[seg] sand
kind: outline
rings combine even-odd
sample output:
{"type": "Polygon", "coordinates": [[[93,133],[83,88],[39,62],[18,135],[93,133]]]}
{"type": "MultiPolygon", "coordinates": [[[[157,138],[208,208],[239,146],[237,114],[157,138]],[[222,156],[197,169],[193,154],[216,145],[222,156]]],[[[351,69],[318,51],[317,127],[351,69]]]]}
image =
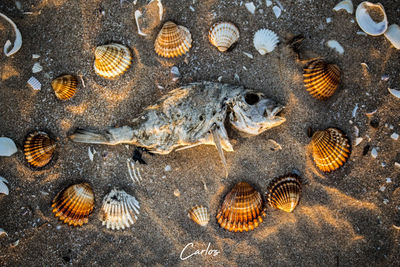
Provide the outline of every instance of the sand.
{"type": "MultiPolygon", "coordinates": [[[[146,4],[144,0],[134,2],[104,1],[43,0],[39,1],[21,1],[22,9],[33,14],[23,14],[15,6],[14,1],[0,1],[0,11],[12,18],[21,31],[24,40],[21,50],[12,57],[0,56],[0,135],[12,138],[20,149],[14,156],[0,158],[0,174],[9,181],[10,195],[0,197],[0,226],[9,234],[0,237],[0,266],[110,265],[115,266],[215,265],[286,266],[394,266],[400,263],[400,230],[393,225],[400,226],[400,170],[394,163],[400,161],[400,143],[390,138],[393,132],[399,133],[399,100],[390,94],[386,88],[400,88],[399,62],[400,54],[383,36],[377,37],[358,35],[359,27],[351,14],[331,10],[337,1],[281,1],[285,9],[278,20],[264,1],[253,1],[256,7],[255,15],[248,12],[241,1],[163,1],[165,9],[164,21],[173,20],[187,27],[192,33],[193,47],[187,55],[172,61],[165,61],[155,55],[153,47],[156,31],[147,38],[138,35],[133,12],[146,4]],[[286,106],[284,114],[287,120],[283,125],[250,138],[228,129],[236,152],[226,153],[229,175],[226,179],[216,148],[209,146],[202,146],[161,156],[144,154],[147,165],[140,166],[143,182],[135,185],[129,178],[126,162],[133,154],[134,147],[74,144],[66,137],[79,127],[90,127],[96,129],[127,124],[147,106],[177,86],[200,80],[216,81],[221,76],[223,82],[237,84],[258,90],[286,106]],[[214,217],[227,192],[239,181],[247,181],[263,194],[272,179],[296,171],[305,181],[301,202],[294,212],[289,214],[269,207],[264,221],[256,230],[245,233],[231,233],[219,228],[214,217]],[[340,66],[342,73],[341,86],[333,97],[324,102],[313,99],[302,85],[302,68],[286,41],[298,34],[305,36],[301,49],[303,58],[321,57],[340,66]],[[348,135],[353,145],[349,161],[340,169],[330,174],[320,173],[315,167],[307,149],[310,139],[307,135],[308,126],[316,130],[336,126],[348,135]],[[50,204],[56,193],[68,185],[81,181],[90,182],[95,193],[96,205],[88,224],[78,228],[71,228],[57,220],[51,211],[50,204]],[[139,218],[131,229],[119,232],[108,230],[100,224],[99,215],[102,197],[115,186],[137,197],[141,206],[139,218]],[[133,67],[118,80],[108,81],[96,76],[92,68],[94,47],[112,41],[127,45],[133,50],[134,60],[133,67]],[[28,168],[21,150],[24,138],[31,130],[47,130],[59,139],[58,158],[49,168],[36,172],[28,168]],[[209,44],[206,33],[213,22],[228,19],[240,28],[240,40],[231,52],[222,54],[209,44]],[[66,73],[83,76],[85,87],[81,85],[73,99],[65,102],[57,101],[50,86],[51,79],[66,73]],[[264,27],[273,30],[279,35],[281,44],[271,53],[261,57],[252,45],[254,31],[264,27]],[[200,227],[188,219],[187,212],[193,205],[206,205],[211,213],[211,220],[207,227],[200,227]],[[25,82],[32,76],[31,69],[36,61],[45,69],[35,75],[43,84],[41,91],[33,91],[25,82]],[[339,42],[345,50],[342,56],[324,44],[331,39],[339,42]],[[177,83],[172,81],[170,71],[172,65],[178,66],[182,77],[177,83]],[[210,255],[196,255],[181,261],[181,250],[184,258],[198,250],[218,250],[210,255]],[[363,140],[360,145],[354,146],[356,125],[363,140]],[[274,139],[283,149],[272,151],[269,139],[274,139]],[[97,151],[92,162],[88,155],[88,147],[97,151]],[[378,158],[371,157],[371,150],[378,147],[378,158]],[[40,54],[40,59],[32,60],[32,54],[40,54]],[[354,118],[352,113],[357,104],[358,108],[354,118]],[[247,57],[243,52],[252,54],[254,59],[247,57]],[[371,117],[364,114],[377,110],[371,117]],[[178,188],[180,197],[173,194],[178,188]],[[233,79],[236,73],[241,81],[233,79]],[[387,74],[388,80],[380,79],[387,74]]],[[[400,24],[399,16],[400,4],[395,1],[382,1],[390,23],[400,24]]],[[[14,38],[10,24],[0,19],[0,45],[14,38]]]]}

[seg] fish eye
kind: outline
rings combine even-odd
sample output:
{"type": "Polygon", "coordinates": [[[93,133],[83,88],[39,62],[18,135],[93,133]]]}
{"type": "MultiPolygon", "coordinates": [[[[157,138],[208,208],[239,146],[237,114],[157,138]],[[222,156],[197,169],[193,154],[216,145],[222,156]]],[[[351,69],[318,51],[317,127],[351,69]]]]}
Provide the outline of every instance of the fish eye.
{"type": "Polygon", "coordinates": [[[245,98],[245,102],[250,105],[254,105],[254,104],[258,103],[258,102],[260,99],[259,95],[254,93],[247,93],[244,98],[245,98]]]}

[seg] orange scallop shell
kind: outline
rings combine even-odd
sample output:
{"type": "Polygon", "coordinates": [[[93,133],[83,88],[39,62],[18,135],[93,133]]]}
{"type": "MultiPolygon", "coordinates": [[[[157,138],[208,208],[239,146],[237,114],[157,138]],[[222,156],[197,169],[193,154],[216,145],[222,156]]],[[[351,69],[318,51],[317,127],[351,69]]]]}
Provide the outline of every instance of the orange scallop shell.
{"type": "Polygon", "coordinates": [[[78,80],[75,76],[69,75],[64,75],[53,80],[51,84],[56,96],[59,100],[67,100],[74,96],[78,85],[78,80]]]}
{"type": "Polygon", "coordinates": [[[192,41],[190,32],[186,27],[178,25],[170,21],[166,21],[157,36],[154,47],[155,47],[155,52],[160,56],[168,58],[178,57],[188,52],[192,45],[192,41]]]}
{"type": "Polygon", "coordinates": [[[261,194],[257,191],[249,184],[245,182],[239,182],[226,196],[224,201],[216,217],[217,221],[221,227],[229,231],[238,232],[253,230],[263,221],[262,217],[266,215],[262,199],[261,194]]]}
{"type": "Polygon", "coordinates": [[[311,143],[312,145],[312,153],[314,161],[316,165],[321,171],[326,172],[330,172],[336,170],[346,162],[351,152],[348,138],[339,130],[335,128],[329,128],[322,131],[317,131],[313,134],[311,143]]]}
{"type": "Polygon", "coordinates": [[[288,212],[292,212],[298,204],[300,200],[301,194],[301,182],[299,178],[295,175],[287,175],[289,176],[280,177],[273,180],[268,187],[266,195],[268,201],[271,206],[284,211],[288,212]]]}
{"type": "Polygon", "coordinates": [[[48,134],[44,132],[37,131],[29,134],[26,138],[24,142],[24,154],[27,161],[30,166],[34,168],[40,168],[45,167],[49,163],[53,157],[56,147],[56,142],[50,138],[48,134]]]}
{"type": "Polygon", "coordinates": [[[334,64],[330,64],[323,61],[323,60],[318,59],[310,62],[303,70],[304,85],[309,93],[314,97],[321,100],[325,100],[332,96],[336,90],[340,82],[340,70],[338,66],[334,64]]]}
{"type": "Polygon", "coordinates": [[[132,55],[128,47],[120,44],[113,43],[106,45],[98,46],[95,51],[94,69],[97,75],[107,79],[114,79],[118,77],[127,71],[130,66],[132,62],[132,55]]]}
{"type": "Polygon", "coordinates": [[[78,226],[88,223],[88,217],[92,212],[94,208],[94,195],[93,191],[91,187],[88,183],[83,183],[79,184],[75,184],[68,187],[57,194],[52,203],[53,210],[52,210],[56,217],[59,217],[60,220],[69,225],[78,226]]]}

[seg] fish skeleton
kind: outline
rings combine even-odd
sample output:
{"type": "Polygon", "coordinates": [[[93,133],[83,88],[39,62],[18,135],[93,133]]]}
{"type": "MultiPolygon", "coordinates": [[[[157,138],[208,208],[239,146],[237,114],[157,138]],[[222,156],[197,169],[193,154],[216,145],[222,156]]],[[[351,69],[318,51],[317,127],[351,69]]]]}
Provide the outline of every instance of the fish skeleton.
{"type": "Polygon", "coordinates": [[[131,144],[145,148],[152,153],[167,154],[173,151],[189,148],[199,145],[215,145],[218,151],[227,173],[226,161],[223,150],[230,152],[234,150],[229,140],[224,123],[227,116],[230,123],[236,130],[252,135],[257,135],[286,121],[284,117],[278,116],[283,106],[265,97],[263,93],[247,89],[242,86],[210,82],[199,82],[186,85],[173,90],[164,96],[154,105],[148,106],[138,117],[134,119],[131,125],[108,129],[102,132],[95,132],[91,130],[79,129],[69,137],[75,142],[112,145],[123,144],[131,144]]]}

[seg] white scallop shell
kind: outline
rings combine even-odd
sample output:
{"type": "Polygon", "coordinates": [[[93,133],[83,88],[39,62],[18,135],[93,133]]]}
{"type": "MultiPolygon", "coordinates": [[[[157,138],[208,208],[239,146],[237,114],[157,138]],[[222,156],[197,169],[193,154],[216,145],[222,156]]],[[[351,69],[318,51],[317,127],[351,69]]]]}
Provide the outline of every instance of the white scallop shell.
{"type": "Polygon", "coordinates": [[[383,34],[387,30],[388,24],[387,17],[383,5],[379,3],[375,4],[365,1],[358,5],[356,12],[356,20],[361,29],[366,33],[373,36],[378,36],[383,34]],[[383,15],[383,20],[379,22],[375,22],[371,17],[369,12],[373,9],[379,12],[382,17],[383,15]]]}
{"type": "Polygon", "coordinates": [[[0,156],[10,156],[17,152],[17,148],[13,140],[9,138],[5,137],[0,137],[0,156]]]}
{"type": "Polygon", "coordinates": [[[219,51],[223,52],[227,51],[232,44],[236,42],[239,38],[239,31],[237,27],[233,24],[229,22],[222,22],[220,23],[215,23],[211,28],[209,32],[209,39],[210,43],[217,47],[219,51]]]}
{"type": "Polygon", "coordinates": [[[201,226],[206,226],[208,223],[210,219],[210,215],[207,208],[202,206],[195,206],[189,211],[188,216],[190,218],[195,222],[201,226]]]}
{"type": "Polygon", "coordinates": [[[352,14],[354,10],[353,4],[351,0],[345,0],[343,1],[342,1],[336,5],[333,9],[334,11],[345,10],[350,14],[352,14]]]}
{"type": "Polygon", "coordinates": [[[254,46],[261,55],[264,55],[273,51],[279,41],[279,39],[275,32],[272,31],[267,29],[261,29],[256,32],[254,36],[253,41],[254,46]]]}
{"type": "Polygon", "coordinates": [[[9,182],[4,178],[0,176],[0,194],[4,194],[7,195],[9,194],[9,190],[6,184],[4,184],[9,182]]]}
{"type": "Polygon", "coordinates": [[[32,76],[27,82],[29,86],[30,85],[32,88],[32,89],[36,90],[40,90],[41,88],[41,84],[36,78],[32,76]]]}
{"type": "Polygon", "coordinates": [[[139,214],[140,205],[136,198],[126,193],[125,191],[114,189],[104,197],[100,215],[100,220],[102,221],[102,225],[106,225],[107,229],[117,230],[124,229],[127,227],[129,227],[135,223],[137,219],[137,214],[139,214]]]}
{"type": "Polygon", "coordinates": [[[397,24],[393,24],[389,26],[387,31],[384,34],[385,36],[391,43],[396,49],[400,49],[400,28],[397,24]]]}

